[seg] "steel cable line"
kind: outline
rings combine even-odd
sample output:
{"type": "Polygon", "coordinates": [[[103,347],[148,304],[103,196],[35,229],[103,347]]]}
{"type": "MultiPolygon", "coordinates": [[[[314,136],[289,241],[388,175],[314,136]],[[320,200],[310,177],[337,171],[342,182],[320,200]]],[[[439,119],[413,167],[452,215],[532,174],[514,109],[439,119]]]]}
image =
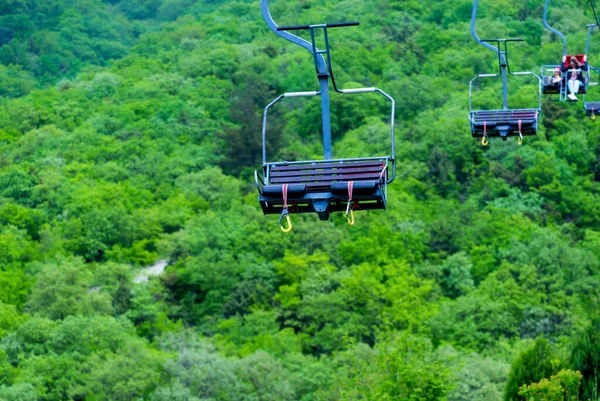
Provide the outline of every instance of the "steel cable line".
{"type": "Polygon", "coordinates": [[[600,21],[597,14],[594,2],[594,0],[590,0],[590,4],[592,8],[598,29],[600,30],[600,21]]]}

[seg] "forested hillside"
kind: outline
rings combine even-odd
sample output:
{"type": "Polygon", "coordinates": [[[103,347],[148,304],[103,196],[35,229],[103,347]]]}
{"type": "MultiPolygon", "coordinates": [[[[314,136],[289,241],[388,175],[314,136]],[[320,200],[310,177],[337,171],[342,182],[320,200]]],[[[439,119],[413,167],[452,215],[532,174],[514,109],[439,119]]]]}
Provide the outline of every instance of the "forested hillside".
{"type": "MultiPolygon", "coordinates": [[[[282,92],[318,90],[311,54],[272,34],[263,22],[257,0],[0,0],[0,401],[116,400],[179,401],[371,401],[438,400],[461,401],[599,400],[600,363],[600,128],[584,114],[581,103],[544,102],[541,133],[523,143],[494,141],[487,148],[471,138],[468,123],[468,81],[477,74],[497,71],[497,55],[476,45],[469,33],[472,2],[465,0],[272,0],[271,14],[282,25],[360,20],[361,26],[329,31],[337,82],[343,87],[378,86],[396,98],[398,177],[389,189],[388,211],[359,212],[352,228],[341,214],[324,223],[315,216],[293,216],[294,232],[282,234],[274,216],[262,216],[252,175],[262,165],[260,131],[263,107],[282,92]],[[170,261],[165,273],[144,283],[134,283],[137,270],[161,259],[170,261]]],[[[512,70],[539,72],[540,65],[560,62],[562,44],[542,26],[543,1],[481,0],[478,27],[481,37],[523,37],[526,42],[510,45],[512,70]]],[[[335,157],[375,156],[389,154],[388,103],[371,94],[331,99],[335,157]]],[[[320,101],[291,99],[274,108],[268,144],[273,161],[321,158],[320,101]]],[[[584,51],[587,24],[594,20],[587,0],[552,0],[551,24],[567,35],[572,53],[584,51]]],[[[510,104],[536,106],[537,83],[526,78],[510,77],[510,104]]],[[[500,103],[499,82],[477,86],[475,106],[492,108],[500,103]]],[[[589,63],[600,67],[600,36],[595,33],[589,63]]],[[[592,86],[590,98],[600,99],[600,89],[592,86]]]]}

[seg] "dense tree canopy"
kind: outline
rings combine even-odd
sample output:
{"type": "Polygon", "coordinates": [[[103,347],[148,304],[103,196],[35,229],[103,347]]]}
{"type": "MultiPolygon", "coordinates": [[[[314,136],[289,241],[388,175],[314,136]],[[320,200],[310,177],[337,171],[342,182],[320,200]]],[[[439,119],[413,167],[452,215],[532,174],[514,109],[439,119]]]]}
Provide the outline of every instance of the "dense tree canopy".
{"type": "MultiPolygon", "coordinates": [[[[600,275],[600,131],[578,103],[544,102],[541,133],[518,147],[515,141],[496,141],[486,148],[470,138],[467,120],[469,80],[477,74],[497,71],[497,56],[474,43],[469,32],[471,1],[358,0],[272,0],[271,13],[282,25],[360,20],[362,26],[330,31],[334,69],[340,87],[378,86],[396,98],[398,175],[389,189],[388,211],[358,213],[356,226],[350,227],[341,215],[320,223],[315,216],[294,216],[294,232],[283,236],[273,217],[262,216],[251,177],[262,162],[260,135],[263,107],[279,93],[317,89],[312,56],[270,33],[262,20],[258,0],[0,0],[0,401],[115,400],[182,401],[254,401],[555,400],[598,399],[600,275]],[[167,272],[144,283],[135,280],[139,268],[167,259],[167,272]]],[[[560,62],[561,43],[541,26],[542,2],[497,0],[481,2],[478,28],[482,37],[523,37],[526,42],[510,47],[512,69],[538,71],[540,65],[560,62]]],[[[335,157],[375,156],[389,154],[388,104],[375,95],[331,98],[335,157]]],[[[267,148],[270,160],[298,160],[321,157],[319,100],[285,99],[270,113],[267,148]]],[[[561,0],[552,5],[550,22],[566,34],[573,52],[582,52],[591,15],[587,1],[561,0]]],[[[535,105],[537,82],[511,76],[510,103],[515,106],[535,105]]],[[[500,101],[498,81],[475,87],[475,107],[496,107],[500,101]]],[[[589,56],[591,65],[600,65],[596,33],[589,56]]]]}

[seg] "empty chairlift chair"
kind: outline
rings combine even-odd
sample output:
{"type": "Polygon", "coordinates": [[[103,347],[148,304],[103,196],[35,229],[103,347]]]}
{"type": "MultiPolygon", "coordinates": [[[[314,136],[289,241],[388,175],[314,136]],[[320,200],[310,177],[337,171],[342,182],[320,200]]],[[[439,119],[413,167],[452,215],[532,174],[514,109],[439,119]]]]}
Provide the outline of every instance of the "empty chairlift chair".
{"type": "MultiPolygon", "coordinates": [[[[591,117],[592,120],[595,120],[597,115],[600,108],[600,100],[589,100],[588,98],[589,92],[597,92],[597,89],[591,89],[599,85],[600,79],[600,69],[588,65],[588,76],[587,89],[586,93],[584,97],[584,109],[587,115],[591,117]],[[595,77],[595,79],[591,78],[595,77]]],[[[588,24],[588,28],[589,28],[586,46],[586,54],[590,54],[589,52],[591,40],[591,36],[595,27],[598,25],[594,24],[588,24]]],[[[596,99],[598,96],[596,93],[596,99]]]]}
{"type": "Polygon", "coordinates": [[[469,82],[469,103],[470,111],[469,118],[472,136],[478,138],[482,138],[482,144],[487,146],[489,137],[499,137],[506,141],[509,137],[517,136],[520,145],[524,136],[537,134],[541,110],[541,78],[532,72],[511,72],[508,61],[508,42],[521,41],[523,39],[480,39],[475,28],[477,16],[478,0],[474,0],[471,24],[471,32],[476,42],[498,54],[499,72],[495,74],[479,74],[469,82]],[[507,78],[509,74],[515,76],[529,75],[538,78],[538,108],[513,109],[508,107],[508,97],[507,78]],[[478,110],[473,108],[473,83],[482,78],[495,78],[501,76],[502,82],[503,108],[495,110],[478,110]],[[488,42],[496,42],[495,47],[488,42]]]}
{"type": "MultiPolygon", "coordinates": [[[[599,112],[600,108],[600,100],[588,100],[588,93],[584,97],[584,109],[586,113],[592,120],[596,120],[596,116],[599,112]]],[[[600,70],[593,67],[589,67],[590,73],[590,81],[588,84],[588,92],[592,86],[597,86],[600,79],[600,70]],[[596,80],[591,82],[592,72],[594,72],[596,76],[596,80]]],[[[598,97],[598,95],[595,96],[598,97]]]]}
{"type": "Polygon", "coordinates": [[[394,119],[395,101],[388,94],[377,88],[339,89],[336,84],[332,68],[328,34],[328,29],[357,25],[357,22],[293,26],[278,26],[269,13],[268,0],[261,0],[261,8],[263,16],[269,28],[279,36],[306,49],[312,54],[316,71],[320,84],[320,91],[286,93],[278,97],[265,108],[262,131],[262,141],[263,161],[262,174],[255,171],[255,180],[259,195],[259,201],[264,214],[279,214],[279,225],[285,233],[291,230],[290,213],[317,213],[321,220],[328,220],[331,212],[344,211],[350,224],[354,225],[354,211],[361,210],[386,209],[387,187],[394,179],[395,173],[394,138],[394,119]],[[343,94],[378,93],[391,102],[391,155],[350,159],[333,159],[331,142],[329,96],[329,78],[336,92],[343,94]],[[267,160],[266,143],[268,109],[284,98],[321,96],[324,152],[324,160],[292,161],[271,162],[267,160]],[[310,30],[311,43],[288,32],[295,30],[310,30]],[[322,31],[326,50],[319,50],[315,43],[315,34],[322,31]]]}

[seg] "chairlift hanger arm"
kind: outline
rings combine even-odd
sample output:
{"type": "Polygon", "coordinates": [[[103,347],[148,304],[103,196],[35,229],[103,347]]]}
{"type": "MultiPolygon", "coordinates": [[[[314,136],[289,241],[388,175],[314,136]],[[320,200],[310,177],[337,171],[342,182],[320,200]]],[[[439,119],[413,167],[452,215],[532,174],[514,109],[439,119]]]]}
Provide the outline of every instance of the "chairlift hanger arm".
{"type": "Polygon", "coordinates": [[[559,31],[549,25],[547,21],[547,16],[549,8],[549,0],[545,0],[545,4],[543,16],[543,23],[545,27],[553,33],[559,36],[561,39],[563,43],[563,56],[567,56],[567,40],[565,36],[559,31]]]}
{"type": "Polygon", "coordinates": [[[318,91],[309,91],[307,92],[288,92],[280,95],[266,106],[263,113],[262,136],[262,147],[263,165],[266,165],[267,161],[266,146],[267,118],[269,109],[277,103],[284,98],[309,97],[320,96],[322,92],[318,91]]]}
{"type": "Polygon", "coordinates": [[[586,46],[585,55],[588,56],[589,54],[589,50],[591,42],[591,37],[595,27],[598,25],[594,24],[587,24],[586,26],[589,28],[586,42],[586,46]]]}
{"type": "Polygon", "coordinates": [[[477,12],[478,6],[478,0],[474,0],[471,22],[471,32],[473,37],[475,41],[483,46],[488,49],[496,53],[501,57],[502,61],[506,62],[505,61],[503,56],[498,48],[480,39],[476,31],[477,12]]]}
{"type": "Polygon", "coordinates": [[[270,14],[268,0],[261,0],[260,5],[263,18],[270,29],[277,35],[299,46],[304,48],[310,52],[317,61],[318,67],[320,73],[327,73],[327,68],[324,57],[320,54],[317,58],[313,49],[313,45],[309,42],[303,39],[284,30],[278,30],[279,27],[270,14]]]}

